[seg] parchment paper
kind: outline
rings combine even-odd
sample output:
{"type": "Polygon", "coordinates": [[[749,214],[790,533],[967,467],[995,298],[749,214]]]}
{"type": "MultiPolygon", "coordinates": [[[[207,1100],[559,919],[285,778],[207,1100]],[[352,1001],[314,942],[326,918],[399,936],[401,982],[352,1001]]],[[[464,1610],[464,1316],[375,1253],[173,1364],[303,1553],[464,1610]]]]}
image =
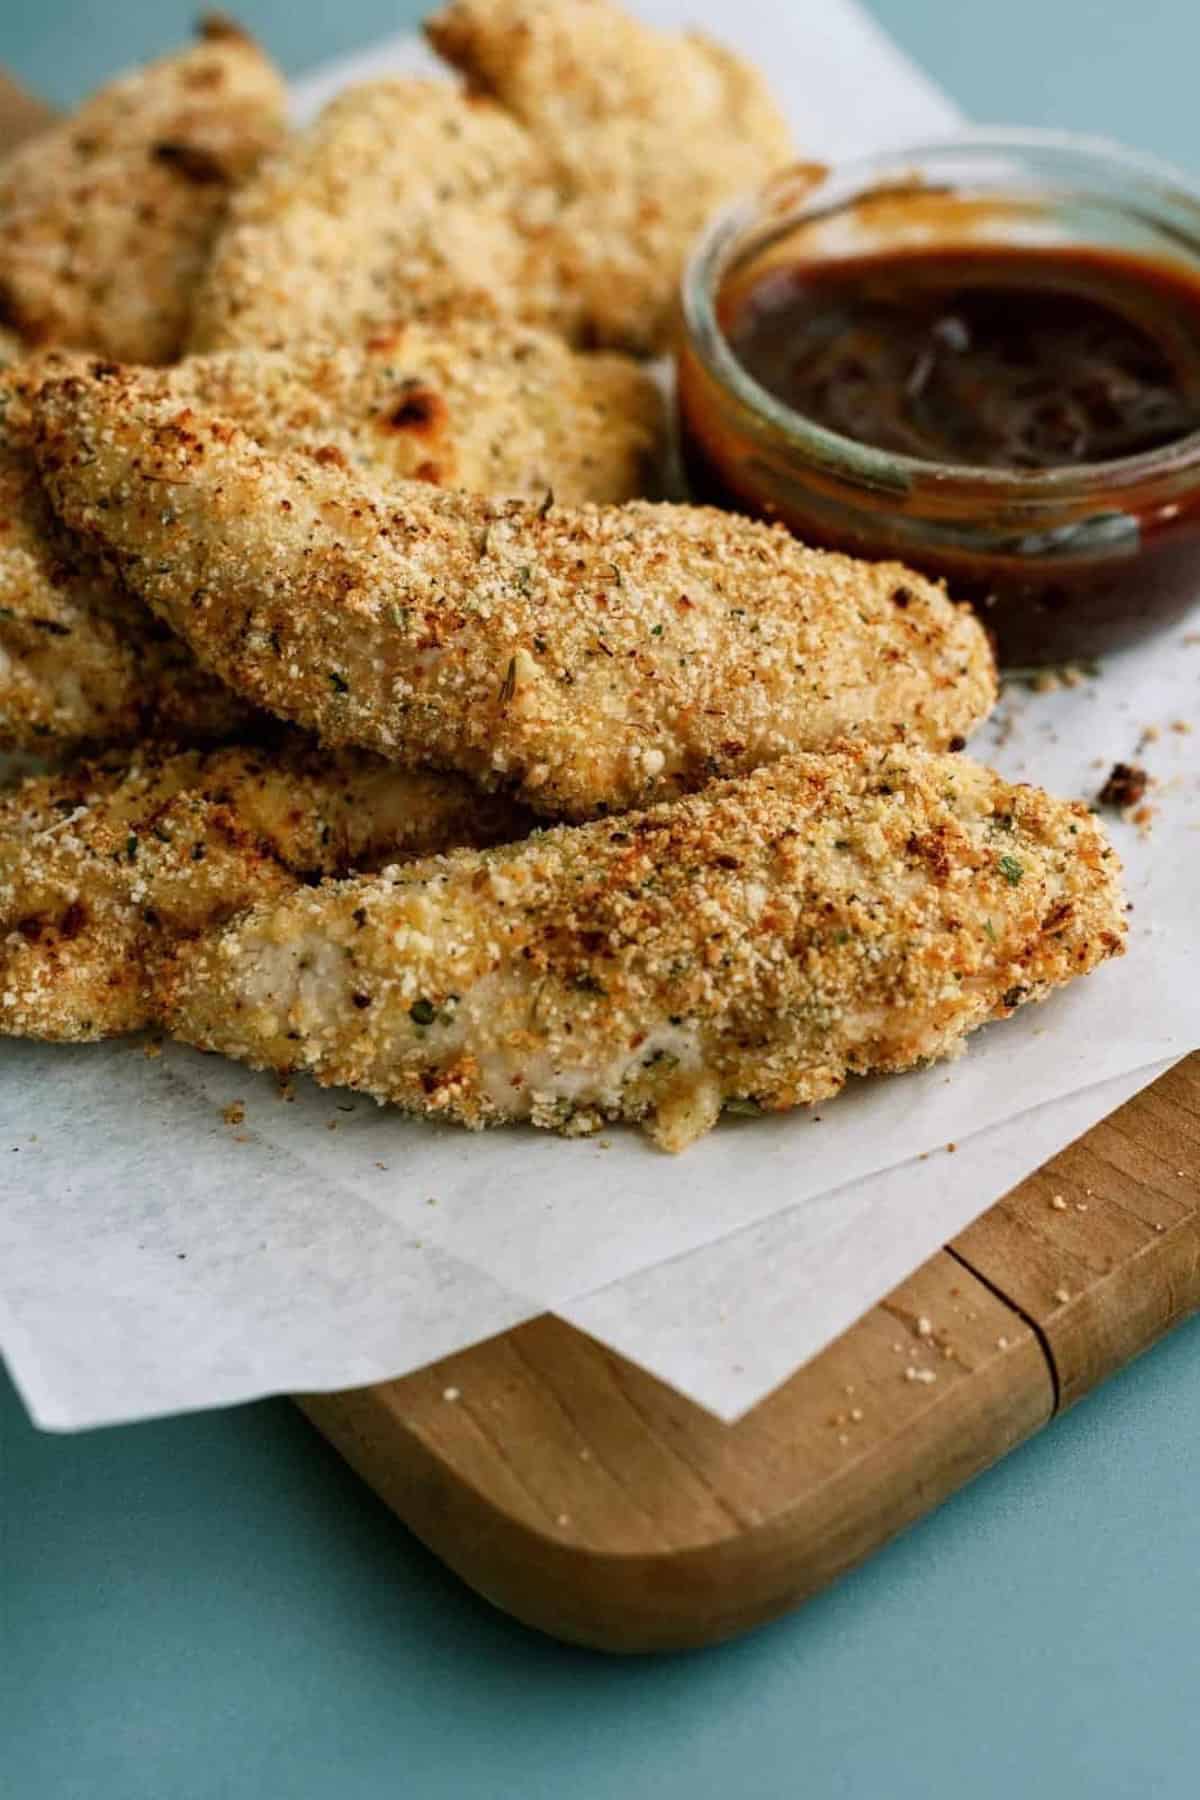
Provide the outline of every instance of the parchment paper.
{"type": "MultiPolygon", "coordinates": [[[[730,1121],[682,1159],[664,1159],[630,1131],[570,1144],[524,1130],[476,1137],[397,1118],[364,1100],[300,1085],[290,1105],[268,1079],[173,1046],[149,1059],[141,1046],[0,1045],[0,1332],[14,1374],[39,1424],[61,1429],[221,1403],[279,1390],[346,1386],[395,1375],[553,1307],[727,1417],[751,1404],[1025,1173],[1200,1038],[1200,992],[1191,927],[1200,898],[1195,742],[1170,726],[1197,717],[1200,648],[1183,629],[1152,649],[1114,660],[1097,682],[1009,703],[971,748],[1009,773],[1072,794],[1093,794],[1115,757],[1129,757],[1147,725],[1161,730],[1142,758],[1163,780],[1150,837],[1120,827],[1135,923],[1130,956],[1052,1002],[980,1034],[964,1062],[889,1081],[861,1082],[818,1111],[765,1121],[730,1121]],[[222,1110],[240,1099],[246,1122],[228,1127],[222,1110]]],[[[800,9],[712,4],[685,10],[767,61],[811,150],[832,156],[944,130],[954,112],[846,0],[800,9]]],[[[351,75],[411,65],[411,39],[354,60],[351,75]]],[[[325,78],[297,96],[305,111],[331,86],[325,78]]],[[[683,15],[664,2],[644,9],[659,21],[683,15]]]]}

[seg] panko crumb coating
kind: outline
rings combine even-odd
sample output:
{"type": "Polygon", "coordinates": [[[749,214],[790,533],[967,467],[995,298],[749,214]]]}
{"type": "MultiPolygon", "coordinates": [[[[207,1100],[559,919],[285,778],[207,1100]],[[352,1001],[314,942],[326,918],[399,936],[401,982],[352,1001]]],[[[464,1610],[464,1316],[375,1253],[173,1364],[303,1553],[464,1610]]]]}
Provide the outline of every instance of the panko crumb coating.
{"type": "Polygon", "coordinates": [[[795,158],[791,132],[761,71],[700,31],[661,31],[645,24],[608,0],[454,0],[425,23],[432,46],[466,77],[471,90],[497,100],[531,135],[548,162],[563,203],[553,230],[561,281],[577,312],[576,329],[590,340],[648,352],[661,347],[670,335],[679,280],[690,247],[719,207],[756,186],[795,158]]]}
{"type": "Polygon", "coordinates": [[[274,749],[238,747],[173,753],[156,746],[80,764],[58,774],[31,777],[0,795],[0,1033],[56,1040],[94,1039],[132,1031],[153,1021],[155,972],[177,940],[211,929],[258,901],[281,898],[302,882],[464,844],[483,844],[518,835],[528,822],[516,809],[451,777],[400,772],[364,753],[324,753],[297,741],[274,749]]]}
{"type": "Polygon", "coordinates": [[[280,350],[249,349],[191,356],[155,379],[144,377],[143,390],[236,423],[267,451],[302,450],[331,467],[344,467],[385,487],[400,479],[491,495],[543,498],[550,489],[563,501],[618,502],[656,489],[665,434],[665,409],[660,387],[644,369],[620,353],[576,352],[553,334],[501,321],[450,318],[397,326],[358,345],[295,344],[280,350]]]}
{"type": "Polygon", "coordinates": [[[673,323],[676,291],[689,245],[717,206],[756,184],[792,158],[790,134],[759,72],[700,34],[656,31],[604,0],[504,0],[501,4],[453,5],[427,22],[431,42],[467,76],[467,91],[445,82],[395,79],[365,83],[338,95],[310,127],[268,160],[235,200],[198,300],[191,347],[201,349],[302,338],[360,339],[403,319],[447,308],[480,310],[551,327],[579,342],[646,352],[664,348],[673,323]]]}
{"type": "Polygon", "coordinates": [[[470,100],[448,82],[396,78],[363,83],[337,95],[315,121],[270,158],[235,199],[197,297],[189,348],[195,351],[305,341],[359,342],[407,319],[443,313],[450,307],[555,326],[565,322],[564,300],[550,267],[543,282],[534,277],[540,243],[560,204],[533,140],[495,104],[470,100]]]}
{"type": "Polygon", "coordinates": [[[104,571],[96,557],[62,528],[49,505],[19,429],[7,414],[22,410],[17,384],[32,365],[15,363],[0,382],[0,751],[26,750],[53,755],[85,744],[98,747],[157,735],[193,742],[215,741],[248,724],[251,709],[198,664],[186,645],[104,571]]]}
{"type": "Polygon", "coordinates": [[[281,76],[250,37],[227,23],[211,19],[201,26],[198,44],[116,79],[93,95],[66,119],[38,133],[0,160],[0,321],[28,345],[71,344],[132,361],[163,363],[178,355],[188,328],[192,299],[233,192],[282,138],[286,94],[281,76]]]}
{"type": "MultiPolygon", "coordinates": [[[[333,471],[346,468],[385,484],[403,478],[494,493],[617,501],[655,486],[663,433],[663,403],[654,382],[623,355],[573,352],[558,338],[522,328],[459,320],[432,328],[411,324],[361,347],[222,352],[142,375],[146,393],[231,418],[266,448],[302,451],[333,471]]],[[[0,746],[60,750],[82,743],[100,746],[159,736],[195,742],[215,741],[250,723],[250,710],[198,664],[182,641],[112,579],[55,521],[23,443],[24,392],[48,376],[92,366],[79,357],[48,351],[13,371],[0,393],[14,415],[0,424],[0,746]]]]}
{"type": "Polygon", "coordinates": [[[638,502],[607,508],[495,501],[403,483],[387,492],[297,455],[268,456],[232,425],[159,398],[139,373],[98,365],[88,374],[47,381],[34,396],[37,459],[49,494],[65,523],[116,563],[129,586],[190,644],[199,659],[246,699],[316,731],[326,743],[372,747],[396,762],[454,768],[482,785],[511,789],[541,813],[577,819],[665,798],[843,736],[940,748],[961,743],[995,701],[995,667],[983,628],[938,587],[896,564],[869,564],[804,548],[783,531],[711,509],[638,502]]]}
{"type": "Polygon", "coordinates": [[[962,757],[860,745],[790,759],[682,800],[619,818],[537,833],[523,843],[426,859],[369,880],[342,882],[268,901],[216,934],[183,947],[164,977],[164,1019],[177,1037],[250,1063],[361,1090],[413,1112],[478,1127],[522,1120],[573,1135],[618,1119],[642,1122],[661,1146],[677,1151],[709,1128],[723,1108],[776,1112],[830,1097],[855,1073],[901,1070],[959,1053],[968,1033],[1122,953],[1125,929],[1117,856],[1087,808],[1005,780],[962,757]]]}

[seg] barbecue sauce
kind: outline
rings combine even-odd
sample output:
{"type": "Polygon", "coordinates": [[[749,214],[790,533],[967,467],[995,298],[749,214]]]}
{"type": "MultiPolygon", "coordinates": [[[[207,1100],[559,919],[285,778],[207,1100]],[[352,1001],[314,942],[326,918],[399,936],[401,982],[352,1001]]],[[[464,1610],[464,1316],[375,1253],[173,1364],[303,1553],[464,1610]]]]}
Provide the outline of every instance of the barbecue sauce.
{"type": "Polygon", "coordinates": [[[956,251],[925,250],[775,270],[724,303],[722,325],[738,361],[767,390],[818,424],[868,445],[928,461],[997,469],[1039,470],[1104,462],[1157,450],[1200,428],[1200,285],[1139,261],[1096,251],[1031,247],[956,251]]]}
{"type": "Polygon", "coordinates": [[[1008,664],[1065,661],[1102,653],[1183,612],[1200,589],[1200,473],[1185,496],[1164,492],[1149,468],[1143,490],[1128,470],[1105,467],[1162,453],[1200,429],[1200,273],[1113,250],[1020,243],[959,248],[906,247],[837,260],[781,261],[736,275],[716,297],[718,323],[736,359],[762,388],[812,424],[915,464],[889,504],[840,509],[821,482],[807,486],[801,469],[782,479],[763,479],[769,460],[735,437],[712,409],[686,353],[680,369],[680,404],[688,469],[700,497],[784,519],[803,538],[873,557],[896,556],[948,581],[953,595],[972,600],[992,627],[1008,664]],[[987,479],[993,470],[1032,478],[1073,469],[1090,476],[1088,506],[1067,506],[1064,529],[1004,540],[1007,520],[987,479]],[[978,513],[963,532],[918,529],[948,465],[960,492],[978,476],[978,513]],[[1110,520],[1111,530],[1073,531],[1082,512],[1110,520]]]}

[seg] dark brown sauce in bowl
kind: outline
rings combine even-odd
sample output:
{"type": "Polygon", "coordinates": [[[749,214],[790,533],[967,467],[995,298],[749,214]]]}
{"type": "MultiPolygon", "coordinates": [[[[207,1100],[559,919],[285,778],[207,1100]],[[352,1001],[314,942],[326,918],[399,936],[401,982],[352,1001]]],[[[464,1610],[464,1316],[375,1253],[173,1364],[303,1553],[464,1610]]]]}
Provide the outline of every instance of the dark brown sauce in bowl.
{"type": "MultiPolygon", "coordinates": [[[[1196,235],[1189,243],[1174,213],[1157,229],[1119,192],[1096,243],[1073,238],[1079,195],[1057,242],[1051,200],[1043,219],[1030,199],[962,200],[950,188],[884,184],[861,201],[861,216],[835,247],[813,240],[833,207],[802,217],[793,237],[765,209],[764,249],[706,266],[703,246],[687,281],[710,280],[706,307],[686,285],[678,393],[684,459],[695,497],[782,521],[804,539],[872,558],[897,558],[938,578],[982,612],[1006,666],[1041,666],[1098,657],[1183,616],[1200,593],[1200,204],[1185,192],[1177,210],[1196,235]]],[[[1104,187],[1105,170],[1087,145],[1068,154],[1104,187]]]]}
{"type": "Polygon", "coordinates": [[[721,296],[719,315],[733,354],[753,378],[790,407],[831,431],[909,458],[998,469],[1040,470],[1113,461],[1161,449],[1200,428],[1200,283],[1138,260],[1074,246],[961,249],[920,249],[819,264],[783,266],[721,296]]]}

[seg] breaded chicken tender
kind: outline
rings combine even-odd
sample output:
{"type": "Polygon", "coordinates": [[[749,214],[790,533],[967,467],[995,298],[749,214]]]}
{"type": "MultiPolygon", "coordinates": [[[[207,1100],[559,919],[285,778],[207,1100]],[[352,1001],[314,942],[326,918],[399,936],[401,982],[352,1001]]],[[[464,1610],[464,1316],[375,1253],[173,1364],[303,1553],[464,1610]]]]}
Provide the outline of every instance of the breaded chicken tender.
{"type": "MultiPolygon", "coordinates": [[[[200,668],[187,646],[101,569],[95,558],[61,528],[46,499],[32,462],[0,415],[0,750],[60,751],[83,742],[103,745],[162,735],[198,742],[226,737],[249,721],[250,709],[213,676],[200,668]]],[[[0,387],[0,405],[11,396],[0,387]]]]}
{"type": "Polygon", "coordinates": [[[648,351],[661,346],[669,330],[680,272],[692,242],[720,206],[795,158],[789,128],[759,71],[701,32],[659,32],[606,0],[454,0],[425,23],[433,47],[467,77],[472,90],[495,99],[528,130],[548,160],[564,204],[555,226],[563,284],[576,299],[583,330],[592,340],[648,351]]]}
{"type": "Polygon", "coordinates": [[[345,467],[384,486],[406,478],[488,494],[543,498],[550,488],[562,501],[621,501],[654,488],[666,428],[660,387],[635,361],[616,353],[577,353],[551,333],[495,321],[450,318],[435,325],[407,324],[353,347],[298,345],[284,351],[244,350],[189,357],[143,388],[237,423],[267,451],[305,450],[327,465],[345,467]]]}
{"type": "Polygon", "coordinates": [[[447,306],[491,311],[551,327],[578,341],[643,351],[664,347],[687,246],[717,205],[762,180],[791,156],[788,131],[759,74],[700,35],[655,32],[603,0],[503,0],[502,4],[454,5],[429,22],[431,41],[469,77],[467,94],[447,83],[407,80],[376,81],[340,93],[310,128],[268,161],[235,200],[198,300],[191,347],[202,349],[307,337],[361,339],[399,320],[447,306]]]}
{"type": "Polygon", "coordinates": [[[89,99],[70,117],[29,139],[0,162],[0,318],[28,344],[63,343],[138,362],[165,362],[178,355],[187,328],[193,294],[234,189],[282,137],[285,97],[281,77],[254,43],[233,26],[209,21],[195,46],[118,79],[89,99]]]}
{"type": "Polygon", "coordinates": [[[523,129],[490,101],[470,101],[448,82],[395,79],[362,84],[337,95],[312,125],[269,159],[235,199],[196,302],[190,347],[195,350],[316,340],[357,342],[389,329],[398,321],[464,307],[543,324],[565,323],[565,303],[552,267],[540,282],[535,271],[540,240],[561,206],[542,155],[523,129]]]}
{"type": "Polygon", "coordinates": [[[367,754],[323,753],[299,742],[269,751],[241,747],[171,754],[152,746],[141,749],[132,762],[114,755],[52,776],[32,777],[0,796],[0,1033],[62,1040],[99,1038],[133,1030],[153,1021],[153,985],[162,960],[179,939],[210,929],[256,902],[281,898],[303,881],[461,845],[488,843],[519,834],[527,821],[513,808],[450,777],[399,772],[367,754]]]}
{"type": "Polygon", "coordinates": [[[321,1083],[353,1086],[406,1109],[478,1127],[519,1119],[574,1135],[616,1118],[642,1122],[663,1147],[677,1151],[712,1126],[723,1106],[778,1111],[830,1097],[852,1073],[895,1071],[958,1053],[968,1032],[1121,953],[1125,928],[1117,858],[1087,807],[1016,785],[965,759],[906,749],[843,746],[823,756],[803,755],[638,814],[540,833],[520,844],[421,860],[372,880],[347,881],[265,902],[215,935],[184,947],[164,979],[164,1018],[174,1035],[264,1068],[308,1071],[321,1083]]]}
{"type": "Polygon", "coordinates": [[[510,787],[539,812],[577,819],[661,799],[845,735],[939,747],[963,738],[994,703],[996,674],[984,632],[968,609],[953,606],[941,589],[895,564],[868,564],[803,548],[784,531],[710,509],[639,503],[606,509],[503,503],[401,483],[387,492],[295,455],[267,456],[230,424],[160,400],[137,373],[98,367],[91,376],[48,381],[36,395],[37,453],[48,492],[66,523],[117,563],[129,585],[245,699],[316,730],[328,744],[362,744],[398,762],[455,768],[484,786],[510,787]]]}
{"type": "MultiPolygon", "coordinates": [[[[350,469],[385,484],[405,477],[488,492],[544,496],[551,488],[566,500],[621,500],[654,485],[663,429],[662,398],[650,377],[622,355],[576,353],[549,333],[461,320],[437,327],[406,326],[361,348],[304,348],[292,354],[243,350],[193,358],[142,378],[146,393],[234,420],[265,448],[302,450],[330,470],[350,469]]],[[[58,527],[21,443],[25,390],[44,376],[88,367],[82,360],[51,351],[14,374],[0,396],[12,399],[13,420],[0,426],[0,747],[59,749],[81,742],[105,746],[159,735],[194,742],[214,741],[250,724],[250,710],[197,664],[187,648],[58,527]]]]}

